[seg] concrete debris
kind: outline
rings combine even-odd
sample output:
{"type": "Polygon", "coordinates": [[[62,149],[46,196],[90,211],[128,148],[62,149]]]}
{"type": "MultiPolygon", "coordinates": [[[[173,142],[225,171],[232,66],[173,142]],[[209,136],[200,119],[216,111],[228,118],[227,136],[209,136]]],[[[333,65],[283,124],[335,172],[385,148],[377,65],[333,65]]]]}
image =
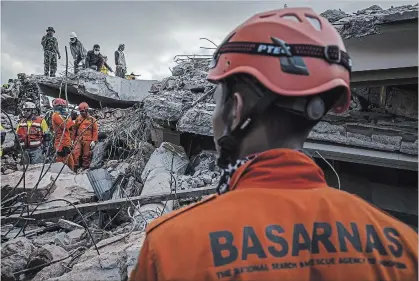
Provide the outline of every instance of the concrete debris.
{"type": "Polygon", "coordinates": [[[48,280],[49,278],[58,277],[62,275],[66,272],[66,263],[68,263],[68,260],[62,260],[67,257],[68,255],[67,251],[62,248],[58,246],[52,245],[45,245],[39,249],[38,253],[44,257],[46,262],[49,262],[61,260],[63,261],[58,262],[45,267],[36,274],[32,281],[39,281],[48,280]]]}
{"type": "Polygon", "coordinates": [[[100,280],[115,280],[119,281],[126,280],[137,261],[138,255],[144,241],[145,233],[140,231],[132,233],[124,239],[125,234],[123,234],[107,239],[101,241],[98,245],[100,248],[101,254],[99,257],[93,248],[85,252],[80,258],[77,264],[73,266],[72,270],[58,278],[54,278],[48,279],[48,281],[87,280],[91,281],[100,280]]]}
{"type": "MultiPolygon", "coordinates": [[[[189,162],[183,147],[171,144],[171,143],[164,142],[152,154],[142,173],[141,178],[144,183],[144,185],[141,196],[145,196],[155,194],[160,194],[164,193],[171,194],[175,188],[176,182],[175,175],[182,175],[186,172],[189,162]]],[[[173,210],[173,201],[167,201],[165,202],[148,204],[140,206],[140,209],[134,212],[134,218],[141,215],[145,215],[149,217],[148,222],[164,213],[169,212],[173,210]]]]}
{"type": "Polygon", "coordinates": [[[58,221],[58,225],[62,228],[66,230],[71,231],[79,229],[83,229],[85,228],[80,225],[70,221],[62,219],[59,219],[58,221]]]}
{"type": "Polygon", "coordinates": [[[351,15],[348,15],[341,11],[335,10],[329,10],[321,14],[321,15],[329,20],[335,27],[344,39],[354,38],[358,38],[371,35],[378,34],[380,33],[380,25],[399,21],[417,19],[418,17],[418,5],[409,5],[394,7],[384,10],[380,6],[374,5],[370,7],[359,11],[351,15]]]}
{"type": "Polygon", "coordinates": [[[335,22],[346,17],[350,16],[343,11],[339,9],[340,10],[332,9],[330,10],[328,10],[320,14],[321,16],[326,18],[331,23],[335,22]]]}
{"type": "Polygon", "coordinates": [[[36,249],[33,245],[27,238],[23,237],[19,237],[17,238],[3,244],[2,243],[1,252],[1,271],[3,275],[3,269],[9,268],[8,272],[17,272],[22,270],[26,268],[27,264],[29,261],[32,254],[36,249]]]}
{"type": "MultiPolygon", "coordinates": [[[[117,107],[128,107],[133,105],[137,102],[141,101],[146,97],[151,86],[157,80],[129,80],[107,75],[90,69],[84,69],[75,74],[69,72],[67,82],[67,94],[69,102],[75,104],[85,101],[92,107],[97,108],[106,105],[117,107]]],[[[45,94],[56,98],[59,97],[60,88],[64,89],[64,77],[55,77],[33,76],[40,88],[45,94]]]]}
{"type": "Polygon", "coordinates": [[[173,69],[173,76],[166,78],[156,86],[154,87],[157,91],[145,99],[147,113],[151,118],[168,121],[175,121],[179,120],[186,110],[196,101],[201,97],[203,92],[213,87],[206,79],[208,68],[208,59],[196,59],[182,62],[173,69]]]}

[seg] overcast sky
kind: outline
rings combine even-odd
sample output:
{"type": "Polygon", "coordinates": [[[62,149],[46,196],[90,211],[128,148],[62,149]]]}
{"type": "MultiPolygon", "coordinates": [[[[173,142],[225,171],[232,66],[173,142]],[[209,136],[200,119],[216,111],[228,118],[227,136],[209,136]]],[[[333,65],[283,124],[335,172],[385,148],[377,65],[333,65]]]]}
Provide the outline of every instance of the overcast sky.
{"type": "MultiPolygon", "coordinates": [[[[48,26],[53,26],[56,32],[62,57],[58,64],[61,72],[65,63],[64,47],[69,45],[69,33],[73,31],[77,33],[78,37],[88,50],[96,43],[101,45],[101,53],[108,56],[111,68],[115,68],[113,54],[120,42],[126,45],[125,53],[129,72],[142,75],[141,79],[161,79],[170,75],[169,67],[174,66],[173,57],[179,54],[188,54],[209,53],[211,51],[200,49],[200,46],[213,47],[210,43],[198,39],[203,36],[218,44],[231,30],[255,13],[284,7],[285,2],[289,6],[309,6],[319,13],[329,9],[341,9],[349,13],[377,4],[384,8],[388,8],[393,5],[415,4],[415,1],[360,1],[352,0],[344,2],[336,1],[293,1],[204,1],[165,2],[153,1],[10,1],[1,1],[1,83],[5,82],[10,78],[17,78],[17,73],[22,72],[29,74],[43,74],[43,53],[40,41],[48,26]]],[[[73,60],[69,51],[70,62],[73,60]]]]}

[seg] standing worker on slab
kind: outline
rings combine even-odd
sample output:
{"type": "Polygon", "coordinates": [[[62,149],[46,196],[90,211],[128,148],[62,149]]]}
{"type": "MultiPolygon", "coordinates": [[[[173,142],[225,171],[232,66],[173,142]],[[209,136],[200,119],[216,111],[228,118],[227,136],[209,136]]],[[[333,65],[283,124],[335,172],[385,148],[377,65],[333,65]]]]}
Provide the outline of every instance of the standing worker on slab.
{"type": "Polygon", "coordinates": [[[127,68],[125,56],[124,52],[125,48],[125,46],[124,44],[120,44],[118,48],[115,52],[115,57],[116,71],[115,75],[122,78],[125,78],[125,76],[127,68]]]}
{"type": "Polygon", "coordinates": [[[58,54],[58,59],[61,59],[57,40],[54,36],[55,31],[53,27],[48,27],[47,31],[46,29],[47,34],[42,37],[41,44],[43,48],[44,52],[44,75],[46,76],[50,75],[50,77],[55,77],[57,69],[57,56],[58,54]]]}
{"type": "Polygon", "coordinates": [[[46,120],[40,116],[37,116],[37,108],[33,102],[25,102],[23,105],[23,116],[19,122],[16,129],[16,133],[21,146],[24,151],[24,155],[22,157],[23,163],[36,164],[44,162],[44,156],[49,146],[49,142],[51,139],[49,130],[46,120]]]}
{"type": "Polygon", "coordinates": [[[73,126],[74,134],[74,141],[75,147],[73,151],[73,155],[76,169],[79,168],[80,156],[82,156],[82,165],[81,165],[83,169],[88,169],[92,158],[92,150],[97,142],[98,140],[98,126],[95,118],[91,116],[88,111],[89,107],[86,102],[82,102],[79,106],[79,110],[80,114],[75,121],[74,128],[73,126]]]}
{"type": "Polygon", "coordinates": [[[53,102],[54,113],[52,115],[51,120],[53,129],[55,134],[54,143],[54,147],[57,154],[56,162],[60,162],[64,163],[69,166],[70,169],[74,170],[74,161],[73,156],[71,152],[72,145],[71,132],[72,127],[74,124],[70,116],[65,115],[65,107],[67,106],[67,102],[60,98],[56,98],[53,102]]]}
{"type": "Polygon", "coordinates": [[[207,79],[218,86],[214,94],[216,105],[213,115],[214,140],[219,154],[218,165],[223,169],[217,193],[197,203],[172,212],[155,220],[148,225],[138,264],[131,274],[131,281],[148,280],[260,280],[301,281],[328,280],[332,281],[377,280],[418,280],[418,235],[414,230],[358,197],[328,186],[322,171],[311,158],[302,152],[304,142],[312,129],[330,109],[340,114],[349,107],[351,93],[350,88],[351,62],[339,33],[328,21],[309,8],[289,8],[257,14],[231,32],[215,51],[207,79]]]}
{"type": "Polygon", "coordinates": [[[80,40],[78,39],[76,33],[71,31],[70,36],[70,48],[71,54],[74,60],[74,73],[78,72],[80,62],[82,62],[84,66],[87,53],[87,52],[80,40]]]}

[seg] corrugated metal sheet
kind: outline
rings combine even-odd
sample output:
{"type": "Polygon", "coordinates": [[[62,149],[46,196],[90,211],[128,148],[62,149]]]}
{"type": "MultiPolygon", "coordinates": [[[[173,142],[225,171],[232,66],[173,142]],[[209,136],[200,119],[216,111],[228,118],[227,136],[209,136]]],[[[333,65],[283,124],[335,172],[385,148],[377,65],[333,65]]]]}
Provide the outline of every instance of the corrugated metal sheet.
{"type": "Polygon", "coordinates": [[[113,181],[112,177],[110,174],[107,170],[100,168],[102,169],[90,170],[87,172],[87,176],[94,190],[95,194],[98,198],[101,201],[108,200],[112,197],[113,189],[112,191],[113,181]]]}

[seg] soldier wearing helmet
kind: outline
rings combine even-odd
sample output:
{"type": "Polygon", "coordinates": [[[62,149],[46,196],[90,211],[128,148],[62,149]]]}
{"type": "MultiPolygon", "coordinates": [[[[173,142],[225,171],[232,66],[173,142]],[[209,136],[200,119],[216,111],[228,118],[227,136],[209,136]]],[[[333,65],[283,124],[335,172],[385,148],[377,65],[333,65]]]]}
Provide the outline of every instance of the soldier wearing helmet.
{"type": "Polygon", "coordinates": [[[79,110],[80,114],[75,121],[73,138],[75,146],[73,152],[73,156],[75,164],[76,169],[81,166],[84,169],[88,169],[92,158],[92,150],[98,140],[98,126],[95,118],[90,115],[88,111],[89,107],[86,102],[82,102],[79,106],[79,110]],[[80,156],[82,159],[82,165],[80,165],[80,156]]]}
{"type": "Polygon", "coordinates": [[[23,105],[23,116],[20,120],[17,126],[16,131],[20,145],[24,151],[22,162],[24,163],[29,162],[27,163],[34,164],[41,163],[44,161],[44,157],[49,147],[50,135],[49,129],[47,124],[44,118],[37,116],[37,110],[35,104],[32,102],[25,102],[23,105]]]}
{"type": "Polygon", "coordinates": [[[53,129],[55,135],[54,140],[54,147],[57,154],[56,162],[61,162],[67,164],[74,171],[74,161],[73,156],[71,152],[72,148],[72,142],[71,135],[72,127],[74,124],[70,116],[69,117],[66,110],[68,103],[67,105],[67,101],[60,98],[53,99],[53,105],[54,113],[52,114],[51,121],[53,129]]]}
{"type": "Polygon", "coordinates": [[[217,195],[211,196],[200,202],[167,214],[151,222],[148,226],[137,266],[131,274],[131,280],[335,280],[418,280],[418,236],[414,230],[355,196],[328,186],[322,171],[311,158],[302,152],[303,144],[310,131],[328,111],[344,112],[349,106],[351,63],[342,39],[334,27],[310,8],[289,8],[256,14],[230,33],[215,52],[207,78],[217,86],[214,96],[216,106],[213,116],[214,139],[219,155],[218,165],[223,169],[217,195]]]}

